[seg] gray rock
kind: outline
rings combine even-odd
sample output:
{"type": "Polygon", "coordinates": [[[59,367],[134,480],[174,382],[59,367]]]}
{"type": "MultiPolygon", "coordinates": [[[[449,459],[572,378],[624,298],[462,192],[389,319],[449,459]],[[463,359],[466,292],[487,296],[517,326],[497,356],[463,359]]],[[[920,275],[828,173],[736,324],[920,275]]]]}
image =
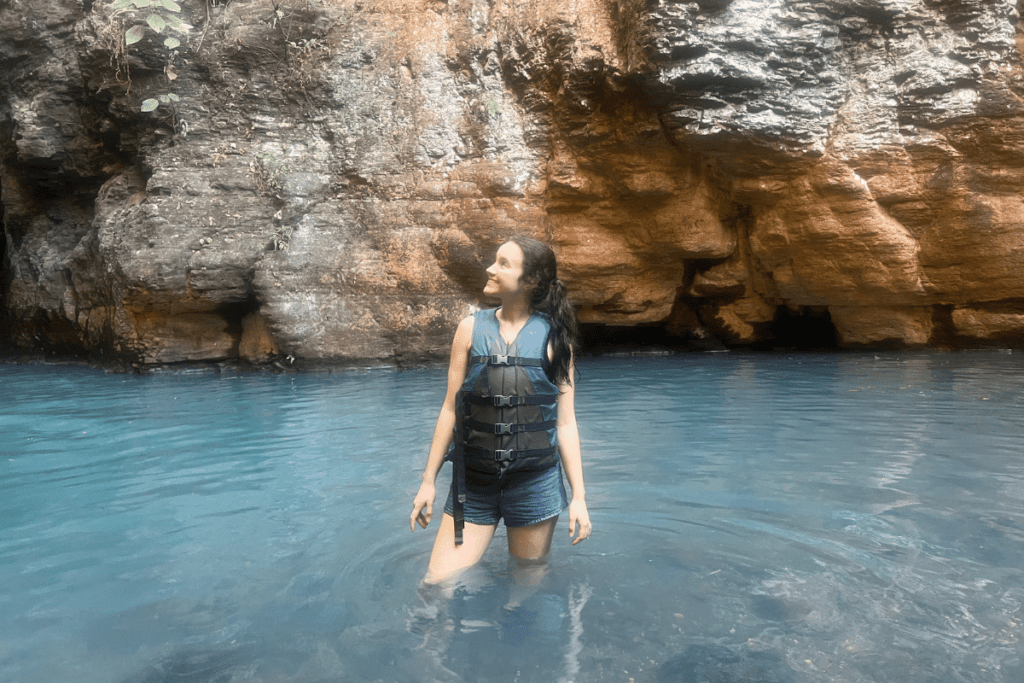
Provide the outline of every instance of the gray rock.
{"type": "Polygon", "coordinates": [[[112,12],[107,1],[13,0],[0,8],[0,174],[4,232],[2,296],[11,339],[22,347],[86,351],[151,363],[287,356],[319,362],[413,361],[445,357],[456,321],[481,304],[482,271],[503,237],[516,231],[553,241],[582,320],[595,325],[661,325],[681,339],[705,339],[710,329],[730,345],[770,341],[776,314],[832,316],[841,344],[968,345],[1024,341],[1024,147],[1017,3],[974,0],[699,0],[556,0],[546,3],[464,0],[410,5],[401,1],[268,4],[260,0],[182,7],[181,47],[170,51],[151,29],[125,50],[122,32],[143,20],[139,12],[112,12]],[[147,98],[161,102],[154,112],[141,111],[147,98]]]}

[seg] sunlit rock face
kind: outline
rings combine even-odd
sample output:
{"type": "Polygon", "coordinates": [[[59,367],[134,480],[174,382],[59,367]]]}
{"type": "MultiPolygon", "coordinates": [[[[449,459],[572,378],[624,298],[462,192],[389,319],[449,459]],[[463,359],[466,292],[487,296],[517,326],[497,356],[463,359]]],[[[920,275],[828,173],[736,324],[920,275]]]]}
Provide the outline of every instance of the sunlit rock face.
{"type": "Polygon", "coordinates": [[[779,326],[804,314],[831,321],[839,345],[1023,345],[1024,341],[1024,129],[1018,5],[990,0],[704,0],[680,2],[649,0],[298,0],[274,5],[263,0],[184,4],[174,17],[191,26],[174,53],[153,30],[124,50],[122,31],[145,21],[147,10],[123,12],[105,0],[12,0],[0,6],[0,169],[5,234],[3,299],[11,336],[19,345],[112,354],[151,363],[231,358],[409,362],[446,355],[455,321],[481,304],[482,273],[500,240],[516,232],[552,241],[582,320],[600,326],[661,326],[684,342],[716,338],[729,346],[792,340],[779,326]],[[143,100],[168,100],[144,113],[143,100]]]}

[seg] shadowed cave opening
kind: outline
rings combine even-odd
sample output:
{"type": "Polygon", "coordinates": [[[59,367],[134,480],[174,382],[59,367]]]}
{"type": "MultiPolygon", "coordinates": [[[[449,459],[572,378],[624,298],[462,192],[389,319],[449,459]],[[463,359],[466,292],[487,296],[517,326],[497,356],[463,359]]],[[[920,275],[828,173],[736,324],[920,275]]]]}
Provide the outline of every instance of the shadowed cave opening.
{"type": "Polygon", "coordinates": [[[629,326],[619,326],[589,323],[580,323],[580,348],[583,353],[597,355],[623,353],[655,353],[693,350],[692,345],[682,338],[668,333],[661,324],[629,326]]]}
{"type": "Polygon", "coordinates": [[[727,348],[719,339],[703,331],[683,336],[669,331],[663,323],[654,323],[631,326],[619,326],[592,323],[588,324],[580,323],[580,348],[583,353],[593,355],[640,354],[651,354],[685,352],[721,351],[727,348]]]}
{"type": "Polygon", "coordinates": [[[796,310],[780,305],[769,328],[771,339],[764,344],[764,348],[777,349],[818,350],[831,350],[839,348],[839,339],[828,309],[824,307],[802,307],[796,310]]]}
{"type": "Polygon", "coordinates": [[[588,354],[661,353],[724,350],[729,347],[755,349],[761,351],[786,350],[810,351],[839,349],[839,340],[828,309],[824,307],[802,307],[796,310],[781,305],[777,310],[773,321],[768,325],[764,339],[755,343],[727,345],[718,339],[710,336],[703,338],[695,336],[684,337],[668,332],[662,324],[655,324],[632,326],[615,326],[599,324],[580,324],[581,351],[588,354]]]}
{"type": "Polygon", "coordinates": [[[243,321],[246,316],[250,314],[259,312],[259,304],[255,296],[251,295],[248,299],[225,303],[218,306],[215,310],[216,314],[223,318],[227,327],[228,332],[233,336],[240,339],[243,331],[243,321]]]}

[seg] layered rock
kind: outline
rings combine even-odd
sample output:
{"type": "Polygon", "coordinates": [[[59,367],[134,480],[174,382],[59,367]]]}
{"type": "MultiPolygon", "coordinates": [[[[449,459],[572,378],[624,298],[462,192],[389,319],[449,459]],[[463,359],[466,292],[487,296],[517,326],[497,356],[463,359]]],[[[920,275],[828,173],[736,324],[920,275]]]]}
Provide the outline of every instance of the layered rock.
{"type": "Polygon", "coordinates": [[[684,342],[714,336],[729,345],[794,341],[783,326],[802,315],[831,321],[839,345],[1021,345],[1024,340],[1024,141],[1018,10],[1014,2],[940,0],[551,0],[544,2],[465,0],[329,0],[198,2],[160,11],[191,25],[174,51],[149,27],[140,42],[125,47],[122,35],[155,10],[121,11],[107,1],[11,0],[0,6],[0,159],[5,247],[4,300],[12,338],[23,346],[81,349],[157,363],[242,357],[364,362],[444,357],[455,322],[481,302],[482,271],[503,236],[526,232],[553,242],[582,320],[597,326],[661,326],[684,342]],[[155,112],[142,112],[142,101],[164,96],[155,112]]]}

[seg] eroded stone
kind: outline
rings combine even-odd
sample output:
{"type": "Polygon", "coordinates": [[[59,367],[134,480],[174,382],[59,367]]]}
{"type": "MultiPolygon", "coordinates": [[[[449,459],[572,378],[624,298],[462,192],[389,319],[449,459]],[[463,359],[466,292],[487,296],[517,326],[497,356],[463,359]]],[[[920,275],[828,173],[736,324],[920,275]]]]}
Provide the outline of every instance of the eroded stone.
{"type": "Polygon", "coordinates": [[[282,354],[318,361],[444,358],[457,320],[481,304],[482,273],[500,240],[516,232],[552,241],[583,321],[600,325],[662,325],[683,339],[714,333],[730,344],[769,343],[778,310],[829,311],[841,344],[1022,343],[1016,302],[1024,299],[1024,118],[1016,4],[978,0],[704,1],[591,0],[422,2],[329,0],[281,4],[288,25],[251,0],[181,10],[193,29],[173,57],[150,35],[123,54],[116,50],[122,27],[103,2],[49,1],[13,4],[0,14],[0,173],[5,237],[3,299],[15,342],[26,347],[82,348],[156,363],[241,357],[257,362],[282,354]],[[173,92],[179,103],[143,114],[141,99],[173,92]]]}

